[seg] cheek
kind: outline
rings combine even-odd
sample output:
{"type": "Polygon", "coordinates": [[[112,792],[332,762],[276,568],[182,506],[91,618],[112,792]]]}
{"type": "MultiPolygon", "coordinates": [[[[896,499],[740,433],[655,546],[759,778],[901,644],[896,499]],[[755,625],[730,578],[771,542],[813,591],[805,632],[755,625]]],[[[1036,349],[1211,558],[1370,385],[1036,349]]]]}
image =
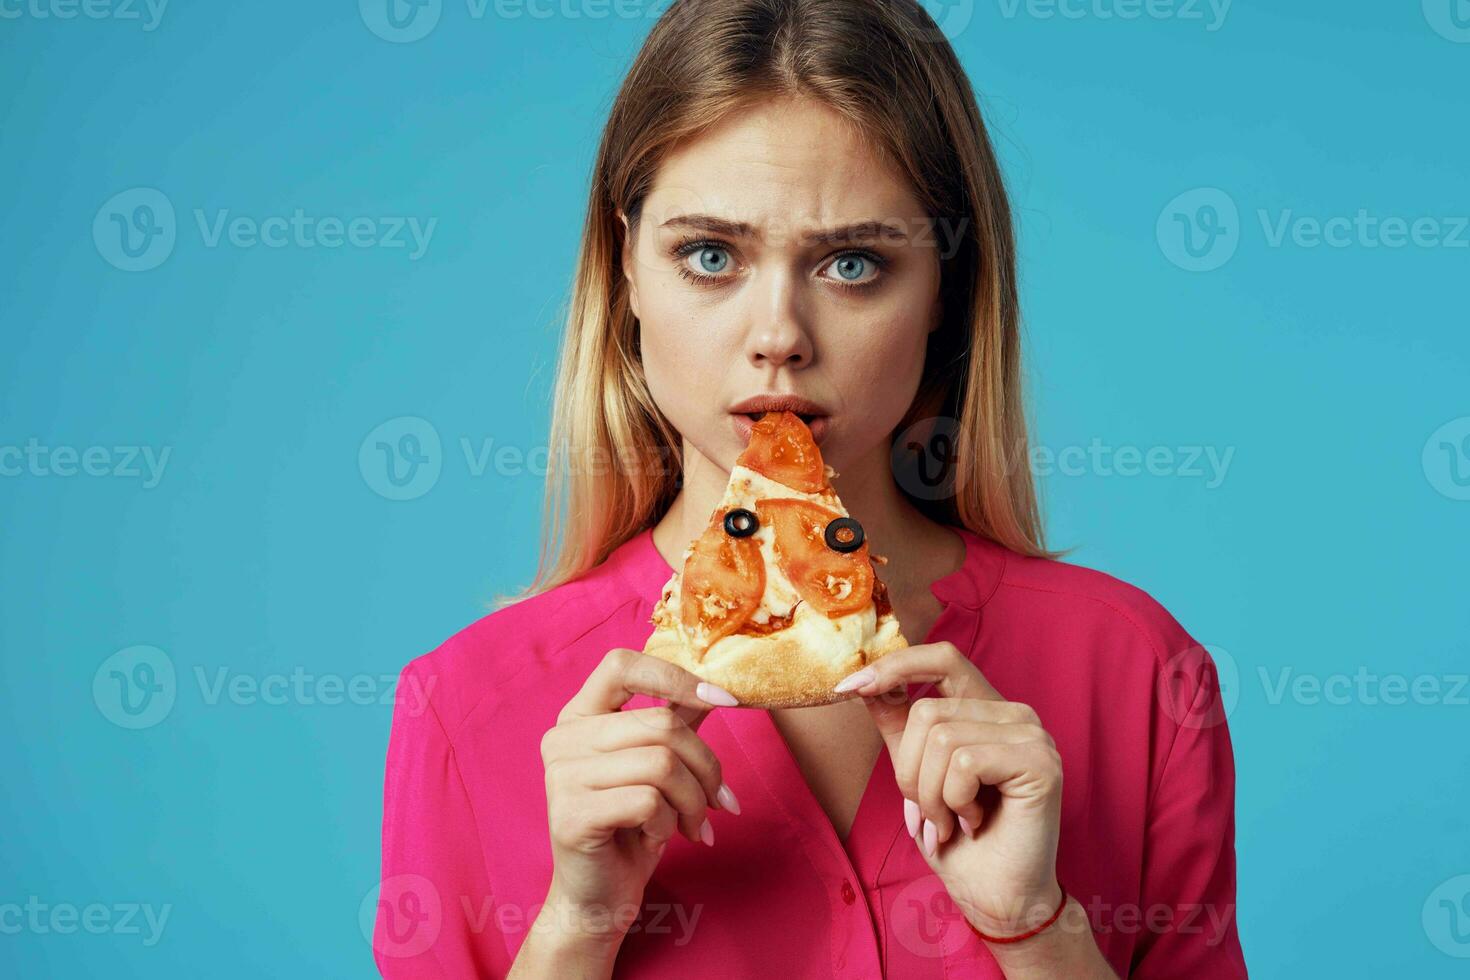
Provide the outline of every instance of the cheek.
{"type": "Polygon", "coordinates": [[[694,316],[687,302],[671,302],[656,289],[644,300],[640,325],[640,345],[645,376],[652,396],[660,409],[681,432],[691,434],[697,430],[697,419],[709,413],[710,398],[725,393],[733,356],[718,323],[694,316]]]}
{"type": "Polygon", "coordinates": [[[831,361],[847,414],[856,419],[863,419],[875,425],[886,421],[897,422],[910,405],[923,372],[927,334],[921,325],[907,324],[900,327],[882,326],[850,338],[832,357],[831,361]]]}

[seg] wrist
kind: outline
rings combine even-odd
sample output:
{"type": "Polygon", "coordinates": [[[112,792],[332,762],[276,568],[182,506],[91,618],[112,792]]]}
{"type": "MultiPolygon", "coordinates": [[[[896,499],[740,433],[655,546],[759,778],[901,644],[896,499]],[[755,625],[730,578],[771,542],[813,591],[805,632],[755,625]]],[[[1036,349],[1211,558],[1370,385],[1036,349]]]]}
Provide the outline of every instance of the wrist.
{"type": "Polygon", "coordinates": [[[1058,878],[1054,874],[1046,883],[1041,885],[1027,897],[1008,901],[1000,908],[988,911],[972,908],[968,910],[967,920],[972,929],[983,939],[1014,937],[1042,927],[1051,928],[1066,899],[1066,894],[1058,878]]]}
{"type": "Polygon", "coordinates": [[[1012,943],[984,942],[1005,977],[1013,979],[1063,976],[1077,980],[1088,978],[1103,978],[1116,980],[1117,976],[1103,957],[1098,947],[1084,906],[1068,894],[1063,902],[1058,919],[1028,938],[1012,943]]]}

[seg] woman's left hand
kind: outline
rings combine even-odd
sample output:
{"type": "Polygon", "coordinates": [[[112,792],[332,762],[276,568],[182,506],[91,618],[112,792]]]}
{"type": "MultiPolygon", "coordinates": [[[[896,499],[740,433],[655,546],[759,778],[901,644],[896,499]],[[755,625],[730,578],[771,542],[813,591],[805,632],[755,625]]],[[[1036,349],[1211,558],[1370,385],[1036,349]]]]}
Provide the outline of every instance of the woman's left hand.
{"type": "Polygon", "coordinates": [[[1056,874],[1062,787],[1061,760],[1054,743],[1031,706],[1006,700],[952,643],[914,645],[885,655],[838,686],[861,695],[886,743],[904,802],[909,831],[967,920],[986,935],[1014,936],[1037,924],[1063,900],[1056,874]],[[908,701],[907,683],[936,682],[940,696],[908,701]]]}

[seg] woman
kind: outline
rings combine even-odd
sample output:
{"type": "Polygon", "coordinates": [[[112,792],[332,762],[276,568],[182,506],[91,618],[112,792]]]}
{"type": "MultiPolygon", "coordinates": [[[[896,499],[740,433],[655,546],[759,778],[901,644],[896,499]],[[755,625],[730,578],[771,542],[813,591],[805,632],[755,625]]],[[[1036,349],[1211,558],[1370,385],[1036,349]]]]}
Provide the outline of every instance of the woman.
{"type": "Polygon", "coordinates": [[[475,623],[405,669],[403,683],[429,693],[428,708],[398,707],[388,758],[376,956],[387,977],[755,976],[843,977],[1244,977],[1234,918],[1233,766],[1208,655],[1148,596],[1107,576],[1056,561],[1043,547],[1022,414],[1013,238],[1002,181],[967,80],[938,27],[912,0],[677,0],[657,22],[616,100],[598,152],[575,292],[556,385],[546,549],[530,594],[475,623]],[[845,505],[865,525],[911,648],[887,655],[840,686],[854,697],[822,708],[760,711],[641,651],[662,586],[717,504],[743,441],[737,404],[762,394],[800,397],[845,505]]]}

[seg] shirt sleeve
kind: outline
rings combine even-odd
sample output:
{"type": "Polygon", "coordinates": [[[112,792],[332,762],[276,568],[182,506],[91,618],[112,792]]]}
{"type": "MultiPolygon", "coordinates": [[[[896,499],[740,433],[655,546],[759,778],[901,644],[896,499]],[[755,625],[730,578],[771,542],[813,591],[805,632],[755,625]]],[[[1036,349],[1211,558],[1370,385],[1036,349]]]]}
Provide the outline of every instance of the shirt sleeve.
{"type": "MultiPolygon", "coordinates": [[[[386,763],[382,840],[382,877],[377,895],[373,941],[374,956],[381,975],[390,980],[463,980],[506,977],[512,960],[498,925],[498,916],[475,818],[450,739],[431,702],[423,699],[399,697],[395,706],[386,763]]],[[[400,675],[400,692],[418,680],[410,663],[400,675]]],[[[420,684],[416,690],[433,690],[420,684]]]]}
{"type": "Polygon", "coordinates": [[[1204,648],[1195,644],[1172,659],[1159,688],[1163,722],[1172,735],[1157,785],[1150,801],[1143,870],[1139,937],[1129,975],[1132,980],[1234,980],[1247,976],[1236,923],[1236,892],[1233,754],[1215,662],[1204,648]]]}

